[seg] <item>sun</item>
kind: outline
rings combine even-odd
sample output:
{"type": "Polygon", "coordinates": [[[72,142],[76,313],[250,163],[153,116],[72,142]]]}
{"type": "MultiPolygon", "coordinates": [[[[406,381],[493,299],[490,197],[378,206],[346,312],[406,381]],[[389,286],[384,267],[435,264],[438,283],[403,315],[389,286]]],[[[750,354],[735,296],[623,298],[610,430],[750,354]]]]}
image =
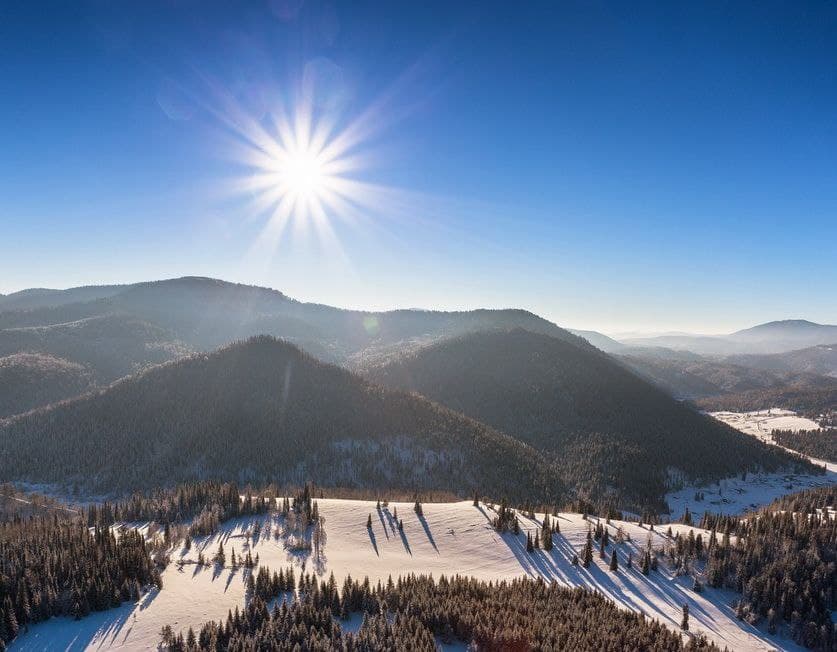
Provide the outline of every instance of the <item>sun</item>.
{"type": "Polygon", "coordinates": [[[277,181],[284,191],[294,196],[302,198],[322,197],[328,186],[328,178],[325,172],[324,161],[314,153],[309,151],[298,151],[285,156],[278,162],[277,181]]]}

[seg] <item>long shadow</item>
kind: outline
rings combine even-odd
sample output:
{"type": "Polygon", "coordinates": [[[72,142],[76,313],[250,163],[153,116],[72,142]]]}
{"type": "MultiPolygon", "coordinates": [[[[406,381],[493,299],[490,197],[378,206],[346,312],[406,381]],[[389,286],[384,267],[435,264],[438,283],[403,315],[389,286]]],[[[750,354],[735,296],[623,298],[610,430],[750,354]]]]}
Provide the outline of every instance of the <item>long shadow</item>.
{"type": "Polygon", "coordinates": [[[120,634],[125,633],[121,637],[123,644],[133,629],[133,624],[126,629],[128,621],[133,622],[135,611],[147,608],[160,592],[155,588],[146,592],[137,603],[124,602],[119,606],[102,612],[93,612],[77,621],[67,617],[54,617],[44,622],[32,625],[27,633],[22,632],[12,645],[12,649],[20,651],[65,650],[84,650],[88,648],[105,649],[116,643],[120,634]]]}
{"type": "Polygon", "coordinates": [[[234,567],[236,568],[231,568],[225,584],[224,591],[226,593],[233,579],[238,573],[238,567],[234,567]]]}
{"type": "Polygon", "coordinates": [[[411,548],[410,548],[406,535],[403,530],[398,530],[403,545],[408,553],[412,556],[411,548]]]}
{"type": "Polygon", "coordinates": [[[439,554],[438,548],[430,529],[426,519],[423,514],[418,514],[418,519],[420,522],[429,541],[433,547],[435,551],[439,554]]]}
{"type": "Polygon", "coordinates": [[[386,537],[389,539],[389,534],[387,530],[387,524],[385,520],[384,521],[383,509],[379,508],[376,510],[384,531],[386,537]]]}
{"type": "Polygon", "coordinates": [[[375,535],[371,527],[366,529],[367,530],[369,537],[377,556],[379,556],[379,552],[377,544],[375,535]]]}

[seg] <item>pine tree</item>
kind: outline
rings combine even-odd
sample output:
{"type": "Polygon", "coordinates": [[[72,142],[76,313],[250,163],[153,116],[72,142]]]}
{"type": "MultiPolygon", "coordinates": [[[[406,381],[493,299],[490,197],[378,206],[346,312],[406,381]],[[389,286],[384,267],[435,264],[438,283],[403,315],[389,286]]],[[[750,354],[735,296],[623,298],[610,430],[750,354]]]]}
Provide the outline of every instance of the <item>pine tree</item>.
{"type": "Polygon", "coordinates": [[[215,561],[219,566],[224,566],[226,559],[223,547],[223,543],[219,541],[219,547],[217,552],[215,556],[215,561]]]}
{"type": "Polygon", "coordinates": [[[371,513],[370,513],[367,520],[366,527],[367,529],[371,529],[372,527],[372,518],[371,513]]]}
{"type": "Polygon", "coordinates": [[[683,603],[682,613],[681,628],[685,631],[689,631],[689,609],[688,604],[683,603]]]}
{"type": "Polygon", "coordinates": [[[582,556],[582,564],[584,568],[589,568],[593,558],[592,548],[593,546],[592,541],[592,537],[590,529],[588,527],[587,538],[583,551],[582,556]]]}
{"type": "Polygon", "coordinates": [[[527,539],[526,548],[527,552],[532,553],[534,550],[533,539],[532,541],[531,533],[527,531],[527,539]]]}
{"type": "Polygon", "coordinates": [[[609,569],[612,572],[618,572],[618,556],[617,551],[614,547],[613,553],[612,551],[609,569]]]}
{"type": "Polygon", "coordinates": [[[650,569],[651,564],[650,553],[646,551],[643,556],[642,560],[641,569],[642,574],[646,576],[649,575],[650,569]]]}

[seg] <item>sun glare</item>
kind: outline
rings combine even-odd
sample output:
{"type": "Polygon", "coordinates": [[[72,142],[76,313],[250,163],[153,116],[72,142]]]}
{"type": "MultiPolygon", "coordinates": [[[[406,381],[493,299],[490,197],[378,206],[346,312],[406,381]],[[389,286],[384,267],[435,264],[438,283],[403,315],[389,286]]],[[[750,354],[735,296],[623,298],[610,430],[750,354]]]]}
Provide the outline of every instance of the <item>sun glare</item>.
{"type": "Polygon", "coordinates": [[[321,197],[327,188],[327,178],[324,172],[324,165],[317,155],[310,152],[300,152],[287,156],[284,161],[280,162],[277,181],[284,189],[296,196],[311,197],[321,197]]]}

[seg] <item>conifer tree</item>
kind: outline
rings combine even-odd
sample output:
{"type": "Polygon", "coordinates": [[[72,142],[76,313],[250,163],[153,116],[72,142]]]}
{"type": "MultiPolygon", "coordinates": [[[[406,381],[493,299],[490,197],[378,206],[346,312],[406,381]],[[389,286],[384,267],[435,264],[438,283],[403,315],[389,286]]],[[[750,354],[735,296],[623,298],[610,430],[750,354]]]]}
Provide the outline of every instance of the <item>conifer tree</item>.
{"type": "Polygon", "coordinates": [[[685,631],[689,631],[689,609],[688,604],[683,603],[682,613],[681,628],[685,631]]]}
{"type": "Polygon", "coordinates": [[[618,572],[618,558],[617,549],[614,547],[611,557],[609,569],[612,572],[618,572]]]}
{"type": "Polygon", "coordinates": [[[593,546],[592,541],[592,537],[590,529],[588,527],[587,538],[583,551],[582,556],[582,564],[584,568],[589,568],[593,558],[592,548],[593,546]]]}

